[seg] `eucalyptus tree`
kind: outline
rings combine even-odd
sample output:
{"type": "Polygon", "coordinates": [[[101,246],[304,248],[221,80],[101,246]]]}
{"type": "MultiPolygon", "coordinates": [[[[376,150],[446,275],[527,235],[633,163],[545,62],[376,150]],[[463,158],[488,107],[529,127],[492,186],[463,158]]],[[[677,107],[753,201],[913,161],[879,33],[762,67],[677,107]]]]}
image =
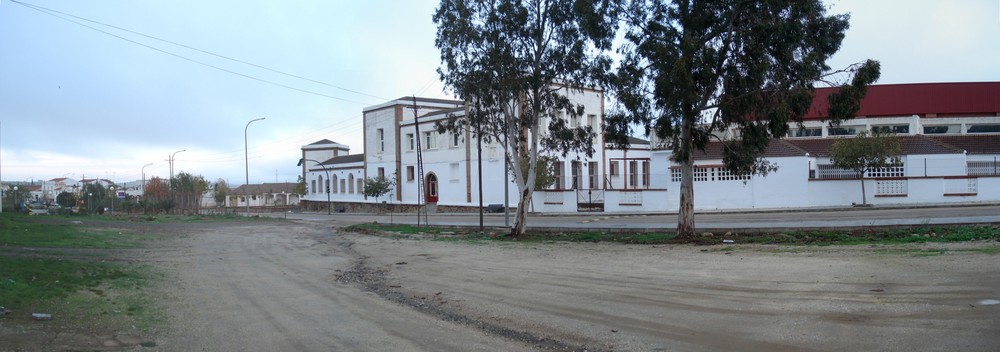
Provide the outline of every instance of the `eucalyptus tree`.
{"type": "Polygon", "coordinates": [[[818,0],[784,0],[674,1],[630,0],[612,8],[605,16],[616,18],[625,30],[619,65],[608,80],[617,102],[607,119],[606,139],[622,146],[636,127],[668,143],[681,172],[680,203],[677,234],[688,238],[695,235],[692,152],[704,149],[713,137],[725,143],[723,155],[727,169],[741,175],[766,174],[777,169],[761,157],[771,139],[784,137],[792,122],[800,122],[812,104],[816,84],[828,84],[841,88],[829,98],[831,125],[854,116],[869,85],[878,79],[881,70],[877,61],[867,60],[840,70],[832,70],[826,63],[839,49],[849,26],[849,14],[827,15],[825,6],[818,0]],[[715,137],[734,130],[734,138],[715,137]]]}
{"type": "Polygon", "coordinates": [[[610,68],[611,61],[604,53],[610,48],[613,35],[610,18],[598,16],[603,9],[611,8],[612,4],[551,0],[442,0],[433,17],[438,28],[435,44],[440,51],[442,63],[437,72],[446,87],[466,102],[466,113],[453,116],[438,128],[455,132],[467,130],[482,141],[502,144],[509,170],[525,170],[512,173],[519,192],[516,220],[510,235],[515,238],[524,233],[530,201],[537,184],[537,170],[540,150],[565,155],[574,151],[592,155],[595,132],[590,126],[570,128],[565,119],[584,114],[584,107],[571,101],[570,94],[595,85],[596,79],[610,68]],[[539,126],[542,117],[552,117],[548,126],[539,126]],[[540,133],[542,128],[548,129],[548,133],[540,133]]]}

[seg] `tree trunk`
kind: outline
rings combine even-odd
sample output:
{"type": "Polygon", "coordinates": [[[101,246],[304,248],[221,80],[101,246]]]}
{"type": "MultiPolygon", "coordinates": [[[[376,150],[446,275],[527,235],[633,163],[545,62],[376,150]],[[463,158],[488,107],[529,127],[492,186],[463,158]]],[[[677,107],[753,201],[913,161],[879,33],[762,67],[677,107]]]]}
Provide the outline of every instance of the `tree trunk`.
{"type": "Polygon", "coordinates": [[[695,231],[695,225],[693,207],[693,161],[689,158],[681,164],[681,169],[682,177],[680,189],[680,199],[677,230],[677,236],[683,238],[693,238],[696,236],[695,231]]]}
{"type": "Polygon", "coordinates": [[[686,117],[682,123],[681,128],[681,135],[679,141],[682,145],[677,150],[679,155],[675,155],[675,160],[679,162],[681,166],[681,177],[680,198],[678,218],[677,233],[678,238],[695,238],[695,225],[693,207],[693,160],[691,156],[693,147],[693,143],[692,132],[694,117],[686,117]]]}
{"type": "Polygon", "coordinates": [[[521,196],[519,200],[516,215],[515,224],[511,230],[510,235],[512,238],[517,239],[525,233],[527,212],[531,202],[531,193],[530,189],[526,188],[521,191],[521,196]]]}
{"type": "Polygon", "coordinates": [[[862,172],[861,177],[861,181],[862,191],[863,201],[862,205],[865,206],[867,205],[866,199],[866,195],[865,184],[864,174],[862,172]]]}

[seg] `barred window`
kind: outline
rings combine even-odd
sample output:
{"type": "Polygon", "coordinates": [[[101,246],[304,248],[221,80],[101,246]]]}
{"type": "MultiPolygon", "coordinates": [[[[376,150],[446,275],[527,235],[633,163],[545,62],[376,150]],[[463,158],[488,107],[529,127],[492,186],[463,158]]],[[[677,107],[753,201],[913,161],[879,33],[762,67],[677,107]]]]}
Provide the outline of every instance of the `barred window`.
{"type": "Polygon", "coordinates": [[[868,172],[867,177],[874,178],[897,177],[904,177],[905,173],[904,169],[902,165],[893,166],[884,168],[875,169],[868,172]]]}
{"type": "Polygon", "coordinates": [[[680,169],[678,168],[672,168],[671,171],[671,181],[674,182],[681,182],[682,177],[682,173],[680,169]]]}
{"type": "Polygon", "coordinates": [[[693,180],[696,181],[708,181],[709,170],[707,168],[703,168],[695,167],[693,170],[693,180]]]}
{"type": "Polygon", "coordinates": [[[732,173],[730,170],[723,168],[715,168],[715,180],[718,181],[741,180],[748,180],[750,176],[746,175],[740,175],[732,173]]]}

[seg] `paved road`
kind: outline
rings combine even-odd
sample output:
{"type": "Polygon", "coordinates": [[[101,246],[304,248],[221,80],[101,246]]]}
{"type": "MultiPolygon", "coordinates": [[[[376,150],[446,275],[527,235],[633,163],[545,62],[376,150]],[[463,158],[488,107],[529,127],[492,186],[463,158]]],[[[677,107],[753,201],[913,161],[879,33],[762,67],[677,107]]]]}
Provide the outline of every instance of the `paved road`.
{"type": "MultiPolygon", "coordinates": [[[[910,226],[956,224],[1000,224],[1000,205],[961,206],[911,207],[840,208],[807,210],[771,210],[732,212],[696,212],[696,223],[699,231],[780,231],[794,229],[860,228],[886,226],[910,226]]],[[[572,213],[568,214],[545,214],[531,215],[528,228],[541,228],[658,230],[676,228],[676,214],[642,214],[572,213]]],[[[277,216],[307,220],[328,220],[343,224],[370,222],[417,224],[417,215],[412,213],[394,214],[351,214],[291,213],[277,216]]],[[[426,218],[431,225],[458,226],[479,226],[479,214],[432,214],[426,218]]],[[[486,214],[484,218],[484,227],[504,227],[504,218],[502,214],[486,214]]],[[[509,222],[515,221],[512,213],[509,222]]]]}

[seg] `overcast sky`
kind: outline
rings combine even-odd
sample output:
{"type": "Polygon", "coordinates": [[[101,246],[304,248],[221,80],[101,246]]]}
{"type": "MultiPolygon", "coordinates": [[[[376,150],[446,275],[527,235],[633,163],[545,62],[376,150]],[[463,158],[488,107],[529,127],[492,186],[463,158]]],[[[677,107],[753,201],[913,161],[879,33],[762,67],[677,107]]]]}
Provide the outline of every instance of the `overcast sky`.
{"type": "MultiPolygon", "coordinates": [[[[301,169],[295,167],[302,146],[326,138],[352,147],[352,154],[363,153],[361,109],[410,94],[435,98],[448,98],[436,76],[440,56],[434,45],[435,27],[431,19],[437,0],[378,1],[132,0],[22,0],[26,3],[58,12],[45,12],[5,0],[0,1],[0,176],[5,181],[46,180],[59,177],[110,179],[122,183],[140,179],[143,165],[147,176],[169,177],[168,156],[177,151],[174,172],[184,171],[215,180],[222,177],[234,185],[244,183],[244,128],[251,119],[267,118],[249,125],[249,182],[294,182],[301,169]]],[[[1000,81],[1000,0],[915,1],[830,1],[831,13],[851,13],[851,28],[840,52],[830,64],[837,68],[869,58],[882,61],[882,83],[1000,81]]]]}

